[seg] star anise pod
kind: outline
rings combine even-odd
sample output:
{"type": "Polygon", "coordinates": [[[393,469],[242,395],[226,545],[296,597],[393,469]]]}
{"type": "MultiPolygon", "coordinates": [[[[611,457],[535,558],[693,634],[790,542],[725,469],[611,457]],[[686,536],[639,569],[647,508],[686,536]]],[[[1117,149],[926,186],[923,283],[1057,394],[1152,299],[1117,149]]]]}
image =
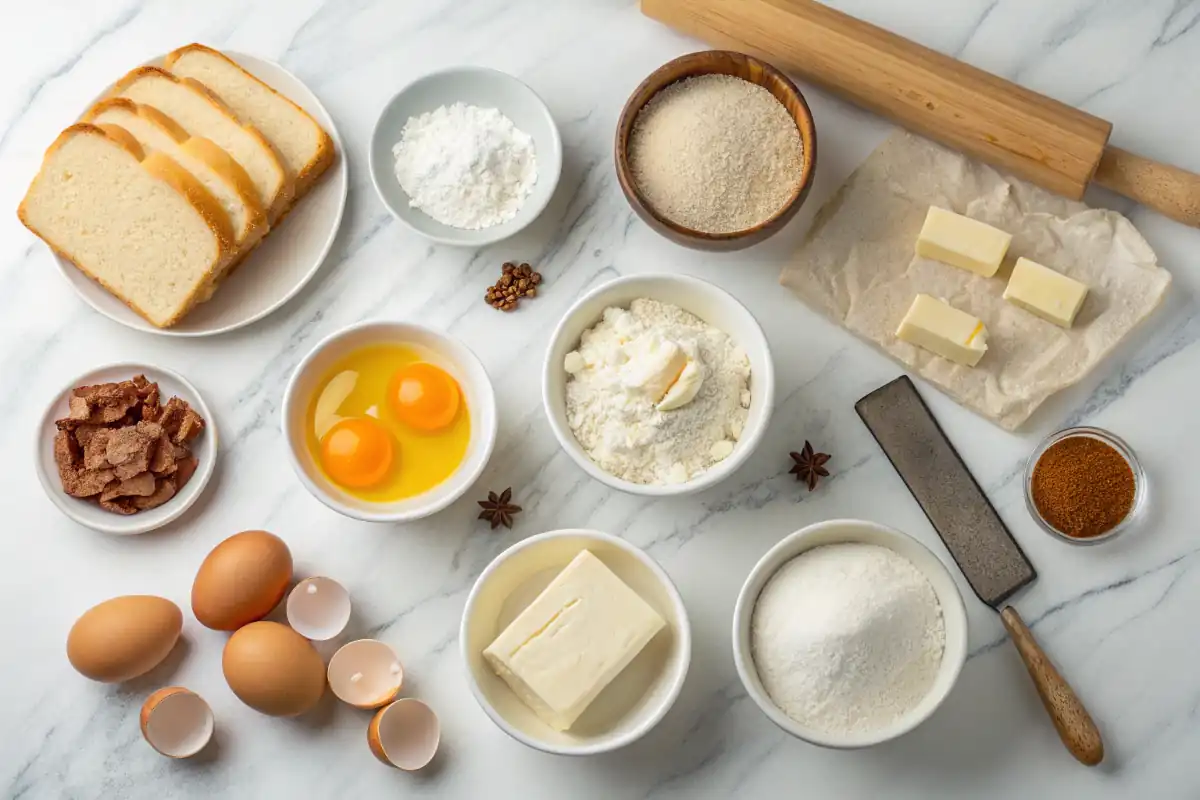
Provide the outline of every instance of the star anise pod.
{"type": "Polygon", "coordinates": [[[789,472],[796,475],[798,481],[807,483],[810,492],[815,489],[820,478],[829,476],[830,472],[823,466],[832,458],[829,454],[815,452],[810,442],[806,440],[801,452],[791,452],[789,455],[795,463],[789,472]]]}
{"type": "Polygon", "coordinates": [[[489,491],[487,500],[477,501],[482,510],[478,518],[489,522],[492,530],[502,525],[510,529],[512,528],[514,515],[522,511],[521,507],[511,503],[512,491],[511,486],[498,495],[494,492],[489,491]]]}

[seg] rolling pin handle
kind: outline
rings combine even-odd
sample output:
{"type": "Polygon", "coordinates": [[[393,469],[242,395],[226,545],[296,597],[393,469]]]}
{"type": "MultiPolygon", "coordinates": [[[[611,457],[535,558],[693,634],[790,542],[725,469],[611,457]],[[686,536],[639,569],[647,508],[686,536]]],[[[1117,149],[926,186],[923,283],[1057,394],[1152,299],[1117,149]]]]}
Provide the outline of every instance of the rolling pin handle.
{"type": "Polygon", "coordinates": [[[1200,227],[1200,175],[1152,160],[1113,146],[1107,146],[1102,154],[1093,182],[1155,210],[1172,219],[1193,227],[1200,227]]]}

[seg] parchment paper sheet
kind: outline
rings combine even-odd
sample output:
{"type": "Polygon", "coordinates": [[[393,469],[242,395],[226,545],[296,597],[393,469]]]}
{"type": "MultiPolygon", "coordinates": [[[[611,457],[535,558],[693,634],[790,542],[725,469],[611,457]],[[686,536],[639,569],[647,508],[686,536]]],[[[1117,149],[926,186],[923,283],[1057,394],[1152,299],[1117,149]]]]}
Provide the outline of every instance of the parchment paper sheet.
{"type": "Polygon", "coordinates": [[[925,139],[900,131],[889,138],[864,162],[818,213],[807,239],[780,277],[804,302],[873,344],[967,407],[1013,431],[1051,395],[1081,380],[1141,321],[1161,303],[1172,277],[1157,265],[1154,251],[1124,216],[1057,196],[925,139]],[[980,220],[1014,234],[1007,259],[995,277],[988,278],[914,255],[914,245],[929,206],[937,205],[980,220]],[[976,368],[960,366],[895,338],[895,331],[917,292],[936,296],[984,321],[988,334],[988,350],[976,368]],[[1022,255],[1083,282],[1090,290],[1071,330],[1064,330],[1001,299],[1014,261],[1022,255]]]}

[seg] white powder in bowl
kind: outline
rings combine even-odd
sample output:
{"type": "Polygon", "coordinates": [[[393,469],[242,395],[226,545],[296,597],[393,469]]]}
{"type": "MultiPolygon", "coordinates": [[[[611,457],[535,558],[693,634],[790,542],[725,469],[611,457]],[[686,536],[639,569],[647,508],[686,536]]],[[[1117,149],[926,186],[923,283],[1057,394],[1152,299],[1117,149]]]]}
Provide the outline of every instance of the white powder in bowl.
{"type": "Polygon", "coordinates": [[[656,93],[638,114],[628,141],[630,167],[637,187],[660,215],[687,228],[715,234],[742,231],[764,222],[783,208],[799,186],[804,161],[803,146],[797,125],[785,106],[764,88],[737,77],[711,74],[685,78],[656,93]]]}
{"type": "Polygon", "coordinates": [[[789,717],[812,730],[831,735],[870,733],[891,724],[923,701],[938,675],[945,646],[945,632],[941,606],[931,584],[911,562],[887,547],[857,543],[824,545],[805,552],[785,564],[769,580],[757,600],[752,618],[751,647],[754,664],[768,696],[789,717]]]}
{"type": "Polygon", "coordinates": [[[733,453],[745,425],[751,400],[749,359],[729,335],[677,306],[646,298],[633,299],[628,309],[609,307],[600,322],[582,334],[579,348],[565,356],[564,369],[570,374],[566,386],[567,421],[578,442],[598,466],[621,479],[640,484],[678,484],[693,479],[733,453]]]}
{"type": "Polygon", "coordinates": [[[459,229],[485,229],[515,218],[538,180],[534,140],[497,109],[456,103],[408,119],[393,150],[396,178],[410,199],[410,204],[442,223],[459,229]]]}

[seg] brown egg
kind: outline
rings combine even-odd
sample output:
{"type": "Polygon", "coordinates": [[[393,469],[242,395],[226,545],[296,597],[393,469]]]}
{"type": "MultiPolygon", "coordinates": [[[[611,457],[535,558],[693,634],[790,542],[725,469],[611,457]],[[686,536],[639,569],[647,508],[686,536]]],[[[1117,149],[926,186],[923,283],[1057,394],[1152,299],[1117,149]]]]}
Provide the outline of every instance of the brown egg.
{"type": "Polygon", "coordinates": [[[178,640],[182,625],[182,612],[173,602],[157,596],[136,595],[112,598],[88,610],[73,625],[67,639],[67,655],[72,666],[85,677],[101,682],[121,682],[146,673],[163,661],[178,640]]]}
{"type": "Polygon", "coordinates": [[[201,565],[193,585],[191,599],[193,613],[201,624],[213,629],[231,631],[267,616],[283,597],[292,578],[292,558],[287,545],[278,537],[265,531],[246,531],[229,537],[212,550],[201,565]]]}
{"type": "Polygon", "coordinates": [[[224,649],[222,666],[227,683],[238,698],[254,709],[271,716],[292,716],[300,714],[315,706],[322,696],[325,685],[325,666],[319,654],[307,640],[285,625],[268,621],[258,621],[242,627],[231,636],[224,649]]]}

